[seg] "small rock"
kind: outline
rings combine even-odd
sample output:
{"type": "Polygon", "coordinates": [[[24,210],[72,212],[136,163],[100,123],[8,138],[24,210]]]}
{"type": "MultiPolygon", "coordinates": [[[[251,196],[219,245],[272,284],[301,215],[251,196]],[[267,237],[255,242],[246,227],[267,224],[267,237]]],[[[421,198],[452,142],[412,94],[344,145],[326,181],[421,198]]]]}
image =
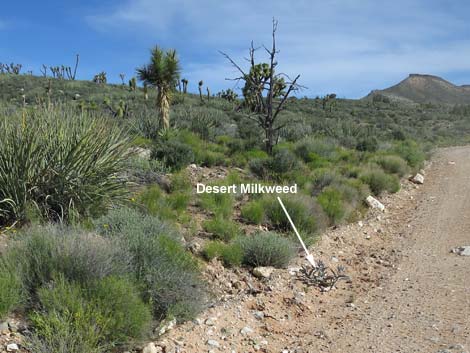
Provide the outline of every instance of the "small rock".
{"type": "Polygon", "coordinates": [[[383,212],[385,211],[385,206],[379,201],[372,196],[368,196],[366,200],[367,204],[372,208],[378,209],[383,212]]]}
{"type": "Polygon", "coordinates": [[[454,253],[461,256],[470,256],[470,246],[460,246],[462,247],[458,247],[451,250],[451,253],[454,253]]]}
{"type": "Polygon", "coordinates": [[[245,336],[250,334],[253,333],[253,329],[247,326],[245,327],[242,329],[241,329],[240,333],[245,336]]]}
{"type": "Polygon", "coordinates": [[[358,224],[358,225],[361,229],[364,225],[363,221],[359,221],[358,224]]]}
{"type": "Polygon", "coordinates": [[[158,352],[157,348],[153,342],[151,342],[142,349],[142,353],[158,353],[158,352]]]}
{"type": "Polygon", "coordinates": [[[19,349],[18,345],[14,343],[10,344],[8,344],[6,348],[7,352],[11,352],[18,351],[19,349]]]}
{"type": "Polygon", "coordinates": [[[8,322],[4,321],[6,322],[0,322],[0,334],[1,332],[5,332],[9,331],[9,326],[8,322]]]}
{"type": "Polygon", "coordinates": [[[215,318],[210,318],[206,319],[204,323],[208,326],[215,326],[215,318]]]}
{"type": "Polygon", "coordinates": [[[264,316],[264,312],[260,311],[256,311],[254,314],[255,318],[259,320],[260,320],[264,319],[265,315],[264,316]]]}
{"type": "Polygon", "coordinates": [[[174,328],[174,327],[176,324],[176,319],[172,319],[162,323],[159,330],[159,335],[163,335],[164,333],[169,331],[174,328]]]}
{"type": "Polygon", "coordinates": [[[414,183],[417,184],[424,184],[424,176],[422,174],[418,173],[410,180],[414,183]]]}
{"type": "Polygon", "coordinates": [[[270,267],[255,267],[253,270],[253,275],[258,278],[263,279],[263,278],[265,279],[270,278],[274,270],[274,268],[269,266],[270,267]]]}
{"type": "Polygon", "coordinates": [[[207,342],[207,346],[208,345],[212,347],[218,347],[216,348],[220,347],[220,345],[218,341],[211,339],[210,338],[207,342]]]}

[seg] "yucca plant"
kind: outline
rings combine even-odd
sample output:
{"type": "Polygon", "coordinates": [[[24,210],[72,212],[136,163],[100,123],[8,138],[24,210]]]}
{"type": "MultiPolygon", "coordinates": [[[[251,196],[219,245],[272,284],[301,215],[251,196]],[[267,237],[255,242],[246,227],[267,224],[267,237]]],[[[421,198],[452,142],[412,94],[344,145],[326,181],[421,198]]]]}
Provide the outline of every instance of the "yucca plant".
{"type": "Polygon", "coordinates": [[[151,51],[151,56],[150,63],[137,69],[137,73],[140,80],[151,86],[156,87],[157,91],[157,106],[160,112],[161,122],[164,129],[168,129],[170,125],[169,119],[170,117],[170,109],[171,95],[175,88],[179,80],[180,72],[180,64],[175,50],[171,49],[166,51],[157,46],[155,46],[151,51]]]}
{"type": "Polygon", "coordinates": [[[87,113],[77,113],[68,108],[60,107],[36,108],[27,114],[22,125],[18,117],[0,117],[0,224],[6,224],[15,220],[25,220],[28,207],[33,205],[43,217],[53,220],[68,220],[73,216],[90,216],[99,211],[103,211],[112,201],[122,200],[126,192],[125,184],[118,176],[123,168],[127,153],[128,141],[123,132],[98,116],[91,116],[87,113]]]}

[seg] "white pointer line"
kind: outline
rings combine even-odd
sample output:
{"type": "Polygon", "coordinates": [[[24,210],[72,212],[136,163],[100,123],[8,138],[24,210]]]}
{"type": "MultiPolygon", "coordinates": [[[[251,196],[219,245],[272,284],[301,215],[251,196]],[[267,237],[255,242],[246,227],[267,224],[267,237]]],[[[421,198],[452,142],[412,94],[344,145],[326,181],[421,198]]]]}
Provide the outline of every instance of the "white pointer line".
{"type": "Polygon", "coordinates": [[[317,267],[313,257],[309,252],[298,231],[290,216],[283,203],[279,196],[277,198],[286,216],[290,223],[290,224],[299,240],[306,254],[306,260],[315,268],[317,267]]]}

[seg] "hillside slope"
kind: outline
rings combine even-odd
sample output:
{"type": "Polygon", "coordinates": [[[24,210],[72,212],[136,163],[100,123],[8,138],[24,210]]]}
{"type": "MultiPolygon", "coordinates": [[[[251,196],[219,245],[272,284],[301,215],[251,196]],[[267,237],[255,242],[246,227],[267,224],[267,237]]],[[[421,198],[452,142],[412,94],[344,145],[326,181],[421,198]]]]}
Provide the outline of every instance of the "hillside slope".
{"type": "Polygon", "coordinates": [[[393,86],[382,90],[373,90],[365,99],[371,99],[377,95],[382,95],[394,100],[404,100],[419,103],[431,103],[454,104],[470,104],[470,85],[457,86],[439,77],[431,75],[414,74],[410,74],[408,78],[393,86]]]}

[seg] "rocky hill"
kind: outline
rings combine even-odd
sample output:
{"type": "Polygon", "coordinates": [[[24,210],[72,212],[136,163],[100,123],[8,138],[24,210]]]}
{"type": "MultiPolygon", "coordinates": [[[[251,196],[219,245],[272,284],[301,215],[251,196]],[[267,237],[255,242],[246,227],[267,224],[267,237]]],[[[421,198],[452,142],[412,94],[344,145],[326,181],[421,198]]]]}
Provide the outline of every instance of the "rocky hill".
{"type": "Polygon", "coordinates": [[[391,87],[381,90],[374,90],[365,97],[365,99],[374,99],[374,97],[387,97],[393,100],[407,101],[417,103],[429,103],[452,104],[470,104],[470,85],[457,86],[439,77],[431,75],[415,74],[411,74],[406,79],[391,87]]]}

